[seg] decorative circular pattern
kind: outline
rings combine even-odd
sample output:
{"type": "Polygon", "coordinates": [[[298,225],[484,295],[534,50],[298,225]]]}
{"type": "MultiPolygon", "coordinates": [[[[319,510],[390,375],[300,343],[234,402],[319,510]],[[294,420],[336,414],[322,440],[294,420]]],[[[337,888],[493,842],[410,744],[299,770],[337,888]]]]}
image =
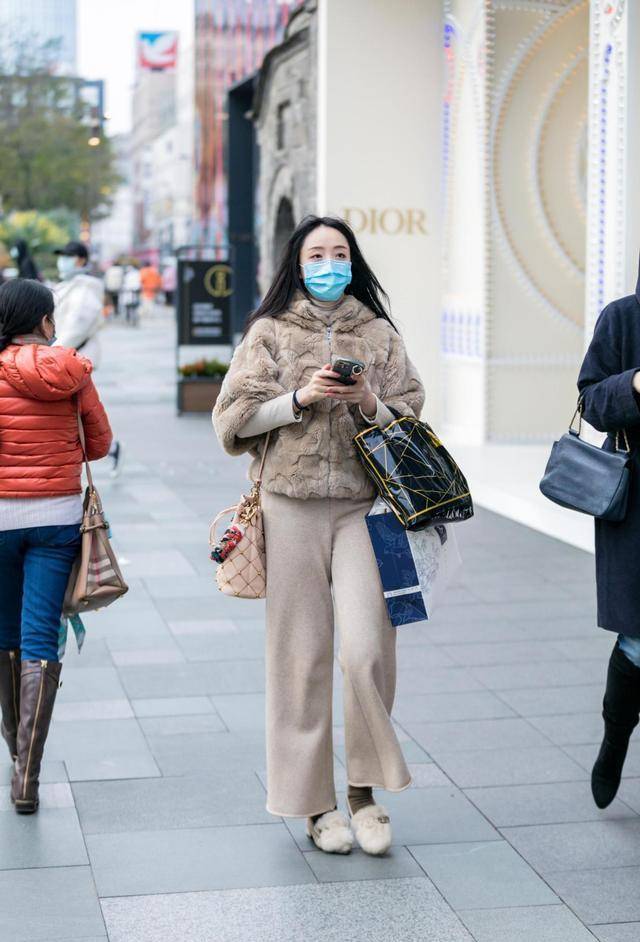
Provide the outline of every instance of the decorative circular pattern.
{"type": "Polygon", "coordinates": [[[574,202],[581,219],[586,223],[587,213],[587,178],[588,156],[588,131],[586,108],[579,121],[571,148],[573,154],[569,182],[574,202]]]}
{"type": "MultiPolygon", "coordinates": [[[[531,178],[531,188],[536,215],[550,247],[573,274],[583,278],[585,270],[584,257],[581,250],[580,257],[573,247],[568,244],[562,232],[563,217],[567,206],[558,203],[548,192],[545,171],[546,145],[551,141],[552,147],[554,134],[558,135],[557,125],[565,118],[560,107],[570,85],[578,80],[584,86],[584,71],[587,58],[586,50],[581,48],[573,55],[548,90],[542,102],[532,147],[531,178]]],[[[567,176],[571,177],[575,174],[574,149],[569,140],[567,154],[569,166],[567,176]]],[[[584,223],[584,208],[575,201],[575,185],[568,190],[574,203],[573,208],[584,223]]],[[[566,137],[566,131],[563,127],[559,132],[566,137]]],[[[580,126],[585,127],[582,118],[580,126]]],[[[579,230],[582,236],[582,225],[579,230]]]]}
{"type": "Polygon", "coordinates": [[[626,133],[628,117],[625,96],[625,49],[629,39],[625,35],[625,19],[628,9],[627,0],[612,2],[597,0],[591,4],[591,26],[590,49],[595,78],[593,82],[590,106],[590,125],[595,130],[589,150],[589,212],[590,222],[588,238],[589,272],[587,299],[587,337],[590,337],[595,322],[607,299],[624,293],[626,211],[625,188],[626,133]]]}
{"type": "MultiPolygon", "coordinates": [[[[476,133],[479,147],[484,157],[486,115],[481,93],[484,76],[478,74],[487,69],[492,46],[481,27],[485,21],[483,3],[475,4],[464,30],[453,14],[451,0],[444,0],[445,23],[443,40],[446,78],[443,100],[443,144],[442,167],[443,207],[443,241],[445,248],[443,255],[443,268],[445,287],[449,276],[449,259],[447,249],[453,236],[457,217],[455,186],[452,178],[458,169],[455,165],[455,147],[458,139],[461,93],[465,83],[469,83],[473,100],[476,133]]],[[[445,288],[445,302],[441,315],[441,350],[446,355],[480,358],[484,350],[484,311],[468,305],[460,306],[454,298],[448,296],[445,288]]]]}
{"type": "MultiPolygon", "coordinates": [[[[522,285],[540,302],[547,312],[576,332],[582,332],[583,306],[582,274],[584,261],[580,254],[584,221],[573,199],[571,188],[555,186],[553,200],[547,195],[542,169],[550,151],[560,162],[569,178],[573,165],[572,143],[582,119],[580,110],[566,108],[562,99],[570,94],[579,99],[579,80],[586,96],[586,56],[580,43],[576,46],[575,17],[586,13],[587,0],[575,0],[560,12],[550,10],[544,20],[518,47],[500,82],[494,114],[493,144],[493,195],[498,237],[522,285]],[[529,177],[529,186],[523,188],[520,167],[525,159],[534,170],[529,177]],[[530,121],[530,109],[538,107],[538,120],[530,121]],[[540,110],[540,85],[546,83],[540,110]],[[574,122],[572,133],[567,133],[567,120],[574,122]],[[563,122],[558,122],[556,116],[564,107],[563,122]],[[560,54],[564,57],[559,69],[555,64],[560,54]],[[549,78],[546,71],[550,64],[555,73],[549,78]]],[[[557,167],[549,179],[558,178],[557,167]]]]}

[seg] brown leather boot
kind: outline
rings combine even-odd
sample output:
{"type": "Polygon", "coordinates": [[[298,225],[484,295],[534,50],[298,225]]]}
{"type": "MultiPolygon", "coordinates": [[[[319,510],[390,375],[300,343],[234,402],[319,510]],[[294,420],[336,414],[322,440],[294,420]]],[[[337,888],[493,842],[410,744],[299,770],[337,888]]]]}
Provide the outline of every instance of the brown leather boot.
{"type": "Polygon", "coordinates": [[[20,706],[20,718],[17,740],[17,759],[11,787],[11,796],[18,813],[31,814],[37,810],[39,802],[38,792],[40,768],[60,678],[61,663],[42,660],[24,660],[21,665],[20,706]]]}
{"type": "Polygon", "coordinates": [[[2,717],[0,725],[0,731],[8,746],[13,761],[17,758],[17,734],[19,722],[20,682],[20,672],[21,666],[19,650],[0,651],[0,706],[2,717]]]}

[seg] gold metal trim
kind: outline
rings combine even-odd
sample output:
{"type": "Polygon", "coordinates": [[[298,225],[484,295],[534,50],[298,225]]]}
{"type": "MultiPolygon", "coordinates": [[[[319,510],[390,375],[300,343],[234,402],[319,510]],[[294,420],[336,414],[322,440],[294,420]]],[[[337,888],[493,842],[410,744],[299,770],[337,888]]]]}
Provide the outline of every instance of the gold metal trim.
{"type": "MultiPolygon", "coordinates": [[[[353,440],[361,456],[370,468],[373,475],[389,498],[390,506],[396,517],[403,525],[448,504],[471,496],[468,490],[453,497],[431,504],[427,507],[410,515],[401,515],[395,505],[397,499],[395,494],[390,489],[384,476],[380,474],[377,466],[371,458],[369,452],[362,441],[367,434],[378,429],[386,431],[398,423],[411,423],[415,428],[420,426],[419,420],[408,416],[395,419],[382,429],[378,426],[371,426],[358,433],[353,440]]],[[[424,431],[430,438],[435,447],[442,447],[442,443],[430,429],[425,427],[424,431]]],[[[416,489],[402,484],[398,486],[407,492],[422,493],[416,489]]],[[[383,441],[378,445],[370,450],[372,454],[387,444],[383,441]]],[[[402,460],[402,454],[398,460],[402,460]]]]}

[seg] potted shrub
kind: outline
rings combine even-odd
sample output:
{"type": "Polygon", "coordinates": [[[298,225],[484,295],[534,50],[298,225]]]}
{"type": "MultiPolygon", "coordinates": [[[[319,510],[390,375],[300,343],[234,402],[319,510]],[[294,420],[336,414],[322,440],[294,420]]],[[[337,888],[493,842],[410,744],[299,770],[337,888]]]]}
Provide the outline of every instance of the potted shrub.
{"type": "Polygon", "coordinates": [[[214,359],[201,359],[179,368],[178,393],[178,412],[210,412],[217,399],[224,377],[230,365],[214,359]]]}

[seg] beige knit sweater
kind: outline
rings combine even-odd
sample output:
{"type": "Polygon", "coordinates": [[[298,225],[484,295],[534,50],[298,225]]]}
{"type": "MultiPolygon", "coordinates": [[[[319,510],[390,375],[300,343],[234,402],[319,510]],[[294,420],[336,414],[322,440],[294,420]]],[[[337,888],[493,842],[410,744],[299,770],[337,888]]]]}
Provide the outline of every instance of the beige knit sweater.
{"type": "MultiPolygon", "coordinates": [[[[338,355],[356,357],[365,363],[367,377],[374,393],[388,406],[404,414],[419,415],[424,403],[423,387],[416,370],[408,357],[401,337],[386,320],[380,318],[353,297],[346,295],[337,309],[329,311],[319,308],[300,294],[280,317],[259,319],[236,350],[213,412],[213,423],[219,439],[227,452],[235,456],[250,450],[255,459],[249,474],[254,477],[265,436],[243,438],[237,434],[262,403],[307,384],[313,372],[338,355]]],[[[373,489],[356,455],[352,437],[365,425],[358,409],[342,402],[325,400],[314,404],[303,416],[301,421],[283,426],[273,432],[262,479],[265,490],[297,498],[361,498],[373,495],[373,489]]]]}

